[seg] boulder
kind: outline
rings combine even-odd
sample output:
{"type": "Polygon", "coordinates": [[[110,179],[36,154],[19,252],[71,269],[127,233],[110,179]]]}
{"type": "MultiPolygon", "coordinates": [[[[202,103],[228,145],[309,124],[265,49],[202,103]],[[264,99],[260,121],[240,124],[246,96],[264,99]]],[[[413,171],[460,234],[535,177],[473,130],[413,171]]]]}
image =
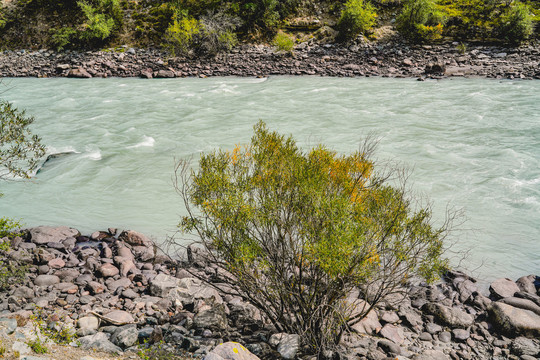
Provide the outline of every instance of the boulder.
{"type": "Polygon", "coordinates": [[[216,305],[210,308],[203,310],[196,314],[193,320],[195,327],[201,329],[225,329],[227,326],[227,317],[225,313],[224,305],[216,305]]]}
{"type": "Polygon", "coordinates": [[[113,325],[119,326],[134,323],[134,319],[132,315],[129,313],[125,311],[121,310],[113,310],[105,315],[99,316],[102,320],[113,325]]]}
{"type": "Polygon", "coordinates": [[[106,263],[99,267],[98,271],[97,271],[99,275],[105,278],[108,277],[113,277],[119,274],[120,272],[118,268],[111,264],[107,263],[106,263]]]}
{"type": "Polygon", "coordinates": [[[97,332],[96,334],[92,335],[85,336],[78,339],[80,346],[82,349],[99,351],[115,353],[119,354],[122,353],[122,349],[111,342],[105,333],[101,332],[97,332]]]}
{"type": "Polygon", "coordinates": [[[386,324],[380,331],[380,335],[385,338],[399,345],[403,343],[405,337],[403,331],[401,327],[390,324],[386,324]]]}
{"type": "Polygon", "coordinates": [[[518,286],[521,291],[532,294],[536,294],[536,285],[535,287],[536,276],[534,275],[528,275],[530,276],[525,276],[521,277],[516,281],[516,285],[518,286]]]}
{"type": "MultiPolygon", "coordinates": [[[[378,332],[382,327],[381,323],[379,322],[379,318],[378,314],[375,310],[371,310],[367,315],[358,322],[352,325],[352,328],[356,331],[360,333],[369,334],[374,334],[378,332]]],[[[353,317],[369,308],[369,304],[363,300],[359,299],[348,298],[346,301],[348,307],[352,307],[350,317],[353,317]]]]}
{"type": "Polygon", "coordinates": [[[284,334],[279,343],[277,350],[284,359],[290,360],[295,359],[298,352],[300,348],[300,336],[296,334],[284,334]]]}
{"type": "Polygon", "coordinates": [[[60,281],[59,277],[54,275],[38,275],[34,281],[35,286],[46,287],[52,285],[58,284],[60,281]]]}
{"type": "Polygon", "coordinates": [[[92,78],[92,75],[85,69],[81,67],[77,67],[79,68],[70,69],[68,73],[68,77],[75,78],[92,78]]]}
{"type": "MultiPolygon", "coordinates": [[[[217,291],[217,290],[195,278],[188,278],[180,279],[172,278],[177,280],[177,286],[169,292],[168,297],[174,302],[179,302],[183,305],[191,304],[198,300],[202,300],[216,304],[223,304],[223,300],[217,291]]],[[[154,278],[153,283],[161,274],[154,278]]]]}
{"type": "Polygon", "coordinates": [[[499,302],[494,302],[489,311],[495,327],[505,334],[512,337],[521,335],[533,337],[540,337],[540,316],[531,311],[514,307],[510,305],[499,302]]]}
{"type": "Polygon", "coordinates": [[[300,346],[300,336],[296,334],[278,333],[272,335],[269,340],[269,344],[274,347],[277,347],[277,350],[283,358],[288,359],[293,359],[295,358],[300,346]]]}
{"type": "Polygon", "coordinates": [[[131,230],[126,230],[128,231],[124,231],[120,234],[118,239],[127,243],[133,246],[153,246],[153,242],[145,235],[141,233],[131,230]]]}
{"type": "Polygon", "coordinates": [[[451,307],[445,306],[439,303],[427,303],[421,308],[426,312],[430,314],[435,316],[438,321],[453,328],[466,328],[472,325],[474,321],[474,317],[459,308],[455,307],[451,307]]]}
{"type": "Polygon", "coordinates": [[[532,339],[524,337],[518,337],[512,342],[511,349],[512,353],[519,356],[526,355],[532,356],[537,358],[540,354],[540,343],[536,342],[532,339]]]}
{"type": "Polygon", "coordinates": [[[204,357],[204,360],[260,360],[259,358],[250,352],[242,345],[236,342],[227,342],[219,345],[204,357]]]}
{"type": "Polygon", "coordinates": [[[169,275],[163,274],[159,274],[153,278],[150,283],[150,291],[152,295],[160,297],[168,297],[170,292],[177,287],[180,283],[180,279],[178,279],[169,275]]]}
{"type": "Polygon", "coordinates": [[[434,350],[428,349],[419,354],[417,354],[411,358],[413,359],[411,360],[449,360],[452,358],[439,350],[434,350]]]}
{"type": "Polygon", "coordinates": [[[540,316],[540,306],[539,306],[534,302],[532,300],[514,297],[507,297],[509,298],[504,298],[498,301],[498,302],[507,304],[512,306],[518,308],[531,311],[540,316]]]}
{"type": "Polygon", "coordinates": [[[139,333],[137,329],[136,325],[126,325],[118,328],[112,335],[110,340],[114,344],[122,348],[126,348],[132,346],[137,342],[139,333]]]}
{"type": "Polygon", "coordinates": [[[467,330],[457,328],[459,329],[453,329],[452,332],[453,335],[455,340],[462,341],[466,341],[470,336],[470,332],[467,330]]]}
{"type": "Polygon", "coordinates": [[[40,227],[32,228],[29,232],[31,241],[36,244],[46,244],[50,242],[61,242],[70,237],[75,237],[80,235],[79,231],[75,229],[64,226],[57,227],[41,226],[40,227]]]}
{"type": "Polygon", "coordinates": [[[0,318],[0,329],[5,329],[6,333],[9,335],[13,333],[14,333],[18,326],[17,321],[16,319],[10,318],[0,318]]]}
{"type": "Polygon", "coordinates": [[[516,283],[511,280],[507,278],[498,279],[491,283],[489,290],[492,296],[497,299],[514,296],[515,293],[520,291],[520,289],[516,283]]]}
{"type": "Polygon", "coordinates": [[[12,295],[17,298],[32,299],[35,295],[34,290],[26,286],[20,286],[16,288],[12,295]]]}

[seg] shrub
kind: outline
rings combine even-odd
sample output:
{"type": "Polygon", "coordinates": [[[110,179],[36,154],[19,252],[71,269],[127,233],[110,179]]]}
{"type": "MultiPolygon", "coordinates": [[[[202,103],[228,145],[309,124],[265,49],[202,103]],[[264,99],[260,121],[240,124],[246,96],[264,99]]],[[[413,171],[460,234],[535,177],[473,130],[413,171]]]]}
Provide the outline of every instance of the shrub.
{"type": "Polygon", "coordinates": [[[0,179],[11,178],[16,177],[29,178],[31,173],[37,167],[39,159],[44,155],[45,149],[39,137],[31,134],[29,127],[34,121],[33,117],[26,116],[24,111],[19,111],[8,102],[4,101],[0,101],[0,179]]]}
{"type": "Polygon", "coordinates": [[[294,44],[294,39],[290,36],[285,33],[280,31],[281,32],[278,32],[274,38],[273,43],[277,50],[283,52],[291,53],[293,52],[294,44]]]}
{"type": "Polygon", "coordinates": [[[500,21],[501,23],[499,30],[501,37],[510,43],[514,44],[518,44],[527,39],[533,34],[533,17],[528,6],[520,2],[510,4],[508,8],[503,14],[500,21]]]}
{"type": "Polygon", "coordinates": [[[179,19],[175,18],[173,23],[168,28],[166,34],[166,38],[173,53],[174,54],[178,53],[185,54],[187,53],[194,43],[195,37],[201,30],[201,26],[198,20],[186,16],[179,19]]]}
{"type": "Polygon", "coordinates": [[[364,34],[370,30],[374,26],[376,17],[377,16],[374,8],[370,3],[363,0],[348,0],[345,5],[338,22],[339,38],[342,40],[347,40],[356,38],[360,34],[364,34]]]}
{"type": "Polygon", "coordinates": [[[215,54],[224,51],[230,51],[237,43],[237,37],[235,31],[240,24],[240,20],[237,18],[226,14],[222,11],[210,12],[200,18],[201,30],[196,37],[197,45],[198,49],[203,52],[209,54],[215,54]]]}
{"type": "Polygon", "coordinates": [[[71,27],[63,27],[54,31],[51,37],[51,44],[57,51],[61,51],[68,47],[76,37],[77,31],[71,27]]]}
{"type": "Polygon", "coordinates": [[[412,41],[429,41],[438,39],[442,36],[443,24],[445,20],[443,15],[438,9],[436,3],[432,0],[410,0],[404,7],[401,13],[396,19],[398,31],[405,37],[412,41]]]}
{"type": "Polygon", "coordinates": [[[116,30],[120,27],[122,19],[122,11],[118,0],[98,0],[95,6],[93,4],[86,1],[82,1],[76,2],[83,12],[85,19],[83,26],[83,31],[80,35],[81,40],[86,41],[89,45],[98,44],[111,37],[116,30]]]}
{"type": "Polygon", "coordinates": [[[22,234],[18,230],[23,226],[17,221],[6,218],[0,218],[0,291],[6,290],[13,284],[20,283],[26,273],[26,267],[11,260],[7,253],[11,248],[9,240],[22,234]]]}
{"type": "Polygon", "coordinates": [[[196,242],[205,250],[201,256],[216,269],[212,283],[227,293],[240,296],[258,308],[275,326],[278,331],[298,334],[314,353],[337,345],[345,331],[363,318],[371,310],[370,306],[353,306],[359,302],[357,297],[347,299],[355,289],[362,288],[362,298],[369,299],[371,307],[397,291],[408,278],[418,275],[432,281],[445,266],[442,241],[448,227],[434,228],[431,224],[431,209],[416,204],[403,186],[399,186],[389,172],[376,172],[374,163],[370,158],[374,146],[368,142],[357,152],[347,155],[340,155],[320,145],[308,151],[298,148],[293,139],[268,130],[263,122],[258,122],[250,145],[229,151],[220,150],[201,156],[197,170],[190,170],[189,161],[178,162],[176,176],[176,186],[187,208],[188,215],[182,219],[180,226],[183,231],[196,236],[196,242]]]}

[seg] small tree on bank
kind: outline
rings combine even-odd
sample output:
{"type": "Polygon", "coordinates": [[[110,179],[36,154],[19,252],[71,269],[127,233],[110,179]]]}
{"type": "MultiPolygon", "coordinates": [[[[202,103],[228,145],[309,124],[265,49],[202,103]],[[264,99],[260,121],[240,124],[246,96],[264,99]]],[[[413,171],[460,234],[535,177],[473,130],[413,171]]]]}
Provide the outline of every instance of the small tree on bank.
{"type": "Polygon", "coordinates": [[[36,167],[38,162],[45,152],[45,148],[41,143],[40,137],[31,134],[29,127],[33,122],[34,118],[26,115],[24,111],[17,110],[13,105],[8,102],[0,100],[0,180],[13,177],[29,178],[31,173],[36,167]]]}
{"type": "Polygon", "coordinates": [[[378,303],[399,290],[408,278],[419,275],[429,280],[434,280],[447,263],[442,257],[444,237],[447,227],[436,228],[431,225],[431,208],[415,206],[404,186],[391,185],[391,173],[377,171],[371,158],[373,146],[367,142],[357,153],[341,155],[320,145],[308,151],[301,150],[293,139],[268,130],[263,122],[259,122],[249,145],[229,151],[219,150],[201,157],[198,170],[191,170],[189,162],[181,160],[177,167],[176,184],[189,214],[180,222],[182,230],[196,235],[206,260],[218,268],[213,284],[224,292],[238,295],[255,306],[274,324],[278,331],[300,334],[309,353],[320,353],[337,345],[345,332],[358,322],[378,303]],[[355,307],[358,297],[350,298],[350,293],[359,289],[362,298],[369,299],[369,306],[355,307]]]}

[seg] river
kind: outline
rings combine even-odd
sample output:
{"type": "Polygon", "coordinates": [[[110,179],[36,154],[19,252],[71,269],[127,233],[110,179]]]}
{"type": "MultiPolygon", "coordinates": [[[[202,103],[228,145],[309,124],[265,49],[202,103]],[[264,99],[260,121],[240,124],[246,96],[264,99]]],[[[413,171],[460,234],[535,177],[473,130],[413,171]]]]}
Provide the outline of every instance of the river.
{"type": "Polygon", "coordinates": [[[449,240],[453,245],[449,253],[455,264],[486,281],[499,277],[515,278],[533,273],[540,274],[540,81],[501,81],[482,79],[458,79],[420,82],[413,79],[296,77],[272,77],[267,79],[249,78],[193,78],[158,80],[124,79],[4,79],[2,96],[36,118],[32,130],[43,138],[49,153],[70,153],[46,163],[33,180],[0,182],[0,215],[23,219],[26,226],[47,225],[70,225],[85,233],[109,227],[139,230],[159,240],[174,233],[183,209],[181,198],[175,193],[172,181],[175,159],[196,158],[201,153],[221,147],[229,149],[250,139],[253,125],[261,118],[270,128],[292,136],[305,148],[321,143],[340,152],[354,151],[365,136],[372,134],[380,140],[376,156],[379,162],[396,161],[410,169],[414,191],[432,200],[436,220],[441,221],[447,207],[464,209],[467,220],[449,240]],[[464,250],[469,255],[460,262],[464,250]]]}

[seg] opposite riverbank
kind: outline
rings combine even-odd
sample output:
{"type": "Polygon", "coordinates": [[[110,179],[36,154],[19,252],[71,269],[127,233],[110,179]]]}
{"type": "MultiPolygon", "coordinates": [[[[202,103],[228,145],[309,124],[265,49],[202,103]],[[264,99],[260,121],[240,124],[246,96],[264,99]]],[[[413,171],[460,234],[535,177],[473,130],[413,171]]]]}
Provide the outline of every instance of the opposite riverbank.
{"type": "Polygon", "coordinates": [[[245,45],[237,47],[229,53],[211,57],[192,58],[174,57],[160,50],[125,48],[109,51],[69,52],[10,50],[0,53],[0,77],[73,77],[78,78],[111,77],[173,78],[180,77],[240,76],[261,77],[276,75],[310,75],[343,77],[366,76],[430,78],[455,77],[477,77],[505,79],[540,79],[540,48],[538,44],[512,48],[498,46],[470,45],[465,48],[457,43],[450,43],[442,45],[404,45],[400,43],[379,43],[359,42],[347,47],[329,44],[323,45],[304,43],[296,47],[293,53],[277,53],[273,47],[261,45],[245,45]]]}
{"type": "MultiPolygon", "coordinates": [[[[270,324],[265,322],[259,311],[239,297],[220,293],[208,283],[216,269],[202,261],[196,248],[192,248],[184,259],[176,260],[159,251],[153,242],[141,233],[111,229],[84,235],[74,228],[43,226],[26,230],[24,235],[11,240],[11,249],[7,254],[8,260],[29,266],[23,280],[0,293],[0,335],[9,347],[5,349],[6,355],[30,356],[32,351],[29,346],[44,329],[56,331],[72,328],[79,338],[71,344],[88,351],[99,350],[131,357],[142,351],[142,357],[152,354],[148,347],[153,344],[172,354],[209,359],[235,359],[242,355],[244,359],[315,359],[305,354],[301,344],[301,335],[280,333],[270,324]],[[36,326],[36,312],[42,322],[36,326]],[[227,350],[233,357],[226,357],[227,350]]],[[[389,357],[404,359],[502,359],[531,360],[540,355],[540,277],[532,275],[522,277],[515,282],[508,279],[498,279],[491,284],[488,294],[482,294],[475,279],[459,271],[449,271],[440,282],[430,285],[418,280],[408,280],[406,295],[386,301],[369,313],[365,319],[353,326],[354,332],[343,340],[339,350],[348,359],[385,359],[389,357]]],[[[362,307],[363,301],[358,294],[351,293],[347,301],[362,307]]],[[[66,358],[52,354],[30,357],[36,359],[66,358]]]]}

